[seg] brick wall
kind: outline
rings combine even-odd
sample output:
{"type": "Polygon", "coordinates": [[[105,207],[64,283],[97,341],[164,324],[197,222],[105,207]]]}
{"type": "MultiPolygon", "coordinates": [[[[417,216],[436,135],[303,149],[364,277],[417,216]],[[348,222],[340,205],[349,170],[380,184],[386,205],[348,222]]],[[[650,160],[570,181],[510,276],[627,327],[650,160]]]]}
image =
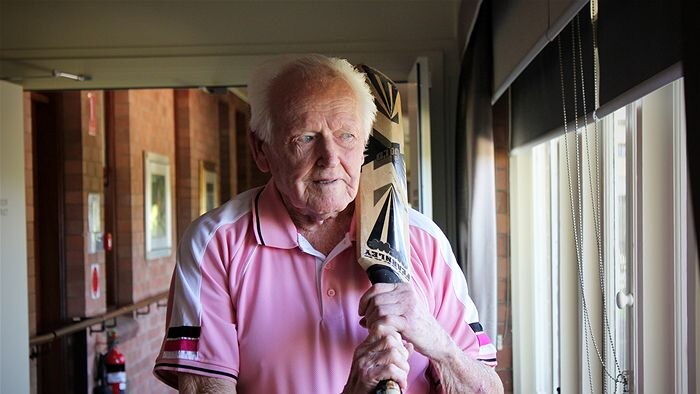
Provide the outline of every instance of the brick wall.
{"type": "Polygon", "coordinates": [[[235,136],[232,132],[230,124],[232,117],[229,103],[227,97],[220,97],[218,104],[219,154],[219,174],[220,180],[219,197],[221,203],[228,201],[232,196],[232,190],[235,190],[236,186],[232,181],[232,176],[235,172],[235,159],[232,148],[231,139],[235,140],[235,136]]]}
{"type": "MultiPolygon", "coordinates": [[[[132,194],[131,148],[130,137],[129,91],[114,91],[112,106],[115,141],[114,150],[116,194],[115,209],[116,225],[113,247],[116,253],[118,285],[116,292],[116,301],[118,305],[128,305],[132,300],[133,278],[131,268],[132,256],[132,225],[133,219],[131,203],[136,199],[132,194]]],[[[143,178],[142,174],[138,178],[143,178]]]]}
{"type": "MultiPolygon", "coordinates": [[[[144,187],[144,152],[152,152],[168,157],[170,161],[170,172],[172,229],[174,237],[177,220],[175,213],[175,190],[178,183],[175,167],[175,112],[173,91],[166,89],[154,90],[134,90],[114,92],[113,106],[115,139],[116,211],[117,218],[115,244],[119,280],[117,292],[119,305],[127,305],[167,290],[175,260],[176,242],[173,238],[172,254],[147,261],[145,252],[144,187]]],[[[159,383],[151,373],[152,367],[162,339],[166,311],[151,304],[147,314],[119,317],[116,329],[119,339],[118,349],[125,355],[128,391],[145,393],[172,392],[164,385],[159,383]]],[[[104,333],[88,336],[89,389],[94,386],[93,365],[98,352],[106,352],[106,339],[104,333]]]]}
{"type": "MultiPolygon", "coordinates": [[[[200,182],[201,182],[199,170],[201,161],[207,161],[214,164],[214,168],[218,176],[220,176],[219,150],[220,139],[219,134],[219,95],[209,94],[202,91],[192,89],[189,94],[190,110],[190,127],[192,131],[193,139],[191,147],[190,165],[193,170],[194,176],[189,178],[196,197],[192,202],[193,208],[192,214],[192,219],[196,218],[202,213],[200,207],[200,182]]],[[[221,181],[220,179],[217,181],[220,186],[221,181]]]]}
{"type": "Polygon", "coordinates": [[[177,153],[176,151],[178,177],[180,181],[177,188],[177,240],[183,234],[189,223],[200,215],[200,177],[199,168],[202,161],[213,163],[216,170],[220,176],[219,149],[220,138],[219,123],[219,96],[206,93],[199,89],[175,90],[176,125],[177,153]]]}
{"type": "Polygon", "coordinates": [[[179,180],[175,175],[175,148],[174,101],[172,90],[129,90],[129,131],[131,184],[131,248],[132,284],[131,301],[135,302],[167,290],[175,260],[176,244],[173,240],[171,255],[151,260],[146,260],[145,245],[144,197],[144,152],[152,152],[168,157],[170,162],[170,191],[172,198],[171,211],[172,223],[171,232],[175,234],[175,186],[179,180]]]}
{"type": "Polygon", "coordinates": [[[70,317],[83,317],[86,310],[85,295],[85,246],[84,239],[86,216],[83,211],[87,205],[84,191],[83,166],[83,158],[80,92],[75,91],[61,93],[61,113],[57,118],[64,137],[64,189],[65,193],[64,208],[64,229],[66,271],[67,313],[70,317]]]}
{"type": "MultiPolygon", "coordinates": [[[[29,336],[31,337],[37,334],[37,313],[36,302],[37,294],[36,289],[37,285],[35,249],[34,239],[35,225],[34,211],[33,142],[32,115],[32,108],[31,93],[25,92],[23,96],[24,115],[23,113],[24,137],[25,167],[25,187],[26,209],[27,221],[26,225],[27,237],[27,256],[28,288],[29,336]]],[[[37,393],[37,359],[30,359],[30,393],[37,393]]]]}
{"type": "MultiPolygon", "coordinates": [[[[221,135],[220,116],[226,116],[230,151],[228,176],[219,182],[227,182],[232,195],[239,193],[237,169],[242,164],[246,169],[242,190],[266,182],[266,177],[257,171],[247,149],[244,157],[238,157],[236,149],[242,141],[247,148],[246,133],[249,110],[247,104],[232,94],[212,95],[196,90],[161,90],[126,90],[113,92],[110,109],[105,109],[105,93],[98,91],[78,91],[58,93],[61,104],[57,118],[64,135],[65,243],[69,316],[86,317],[106,312],[107,289],[105,255],[101,249],[89,254],[88,195],[93,192],[100,196],[102,214],[99,222],[104,232],[104,206],[105,126],[106,110],[112,110],[115,160],[116,216],[114,242],[117,264],[116,298],[117,306],[127,305],[167,290],[175,261],[175,250],[181,229],[199,215],[199,167],[202,160],[213,162],[218,173],[221,135]],[[171,179],[173,248],[169,256],[147,260],[145,255],[144,182],[144,152],[153,152],[169,158],[171,179]],[[96,300],[91,297],[91,264],[99,265],[101,295],[96,300]],[[94,135],[90,132],[91,100],[95,126],[94,135]],[[220,113],[220,103],[225,103],[229,110],[228,114],[220,113]]],[[[167,393],[172,391],[153,377],[151,370],[162,340],[166,309],[152,305],[147,310],[117,319],[118,347],[127,359],[128,388],[130,392],[167,393]]],[[[34,251],[34,228],[31,93],[25,95],[25,138],[27,187],[30,329],[31,336],[37,333],[36,294],[37,284],[34,251]]],[[[95,361],[98,354],[106,352],[106,333],[88,333],[87,340],[88,391],[92,391],[95,383],[95,361]]],[[[32,361],[32,393],[37,391],[36,363],[32,361]]]]}
{"type": "Polygon", "coordinates": [[[193,213],[192,201],[195,197],[195,190],[193,190],[192,182],[186,180],[191,179],[194,175],[195,170],[190,164],[189,159],[193,140],[191,132],[189,111],[190,107],[189,96],[189,90],[181,89],[174,91],[175,113],[176,141],[176,169],[178,176],[181,180],[176,186],[176,193],[177,201],[176,208],[177,212],[176,216],[177,222],[177,239],[179,239],[191,221],[193,213]]]}
{"type": "Polygon", "coordinates": [[[175,104],[176,150],[178,182],[176,194],[177,198],[177,234],[179,239],[191,221],[200,216],[200,162],[206,161],[214,164],[218,176],[219,190],[228,190],[228,196],[220,197],[219,204],[224,203],[226,199],[250,188],[266,183],[269,176],[258,171],[250,153],[246,136],[249,116],[249,105],[233,93],[219,94],[211,94],[195,89],[181,89],[174,92],[175,104]],[[227,168],[223,168],[222,162],[228,162],[227,168]],[[219,113],[223,109],[228,110],[226,114],[219,113]]]}
{"type": "Polygon", "coordinates": [[[500,338],[501,346],[498,353],[498,364],[497,371],[503,382],[506,394],[512,392],[513,369],[512,364],[512,314],[510,306],[510,247],[509,186],[509,158],[508,103],[506,99],[501,99],[495,104],[493,112],[494,120],[494,143],[495,159],[497,226],[498,270],[498,334],[500,338]]]}
{"type": "MultiPolygon", "coordinates": [[[[92,194],[98,196],[100,209],[99,227],[93,230],[104,231],[104,196],[103,183],[104,153],[104,94],[100,91],[82,91],[63,94],[77,95],[79,101],[80,127],[80,139],[74,140],[66,135],[67,143],[72,146],[66,150],[66,178],[82,179],[81,190],[67,190],[66,205],[67,220],[70,210],[67,205],[72,204],[76,212],[79,208],[82,218],[70,218],[77,224],[66,227],[75,232],[66,236],[67,252],[69,265],[68,276],[74,275],[83,295],[85,312],[83,316],[94,316],[106,312],[106,275],[104,250],[96,245],[90,245],[89,211],[88,196],[92,194]],[[93,264],[97,267],[99,275],[99,292],[93,300],[92,292],[92,269],[93,264]],[[79,150],[81,152],[79,161],[75,160],[70,152],[79,150]],[[82,253],[82,258],[71,265],[71,253],[77,257],[82,253]],[[77,202],[70,194],[80,198],[77,202]],[[73,250],[71,243],[75,245],[73,250]]],[[[93,380],[94,357],[89,357],[87,361],[88,375],[88,383],[93,380]]],[[[89,355],[92,348],[91,343],[95,338],[94,334],[87,337],[89,355]]],[[[69,295],[69,311],[72,302],[69,295]]]]}
{"type": "MultiPolygon", "coordinates": [[[[65,196],[64,203],[65,215],[64,228],[67,292],[68,303],[67,310],[68,317],[87,317],[102,313],[105,309],[104,293],[94,299],[91,295],[91,264],[97,264],[100,273],[104,274],[104,252],[100,250],[88,251],[88,193],[102,194],[102,175],[103,161],[101,153],[103,149],[102,142],[103,131],[101,115],[102,111],[102,92],[65,92],[60,94],[61,114],[57,116],[58,126],[63,130],[64,140],[64,184],[65,196]],[[94,135],[89,134],[89,96],[93,96],[95,127],[94,135]]],[[[105,287],[104,275],[101,275],[100,289],[105,287]]],[[[101,223],[101,216],[97,221],[101,223]]]]}
{"type": "Polygon", "coordinates": [[[105,256],[104,249],[95,244],[91,245],[91,235],[88,221],[89,213],[88,195],[93,194],[99,197],[100,216],[97,220],[95,231],[103,232],[104,224],[103,169],[105,165],[104,160],[104,94],[100,91],[81,91],[80,96],[81,112],[82,168],[83,190],[82,202],[84,218],[82,232],[88,236],[83,238],[83,251],[85,251],[82,270],[85,304],[85,311],[84,316],[94,316],[105,312],[106,306],[106,281],[105,256]],[[97,267],[99,275],[99,290],[93,299],[92,289],[92,265],[97,267]]]}
{"type": "Polygon", "coordinates": [[[234,146],[231,152],[235,152],[237,171],[233,174],[237,177],[236,181],[237,189],[234,195],[254,187],[264,185],[268,181],[270,177],[269,173],[263,173],[258,169],[256,164],[253,160],[249,146],[247,136],[249,128],[250,114],[249,107],[237,96],[231,95],[230,100],[232,111],[231,125],[235,136],[234,146]]]}

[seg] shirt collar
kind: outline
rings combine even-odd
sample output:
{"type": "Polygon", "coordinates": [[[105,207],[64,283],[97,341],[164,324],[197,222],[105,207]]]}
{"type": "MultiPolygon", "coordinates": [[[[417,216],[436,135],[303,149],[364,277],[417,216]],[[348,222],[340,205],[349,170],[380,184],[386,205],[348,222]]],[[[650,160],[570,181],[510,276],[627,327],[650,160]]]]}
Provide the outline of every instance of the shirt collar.
{"type": "Polygon", "coordinates": [[[297,239],[298,230],[292,221],[286,208],[272,179],[260,190],[259,190],[252,202],[252,210],[254,217],[255,236],[260,245],[289,249],[298,246],[297,239]]]}
{"type": "MultiPolygon", "coordinates": [[[[288,249],[299,246],[298,239],[298,230],[291,219],[287,209],[272,178],[266,185],[258,191],[252,202],[252,210],[254,218],[255,235],[259,245],[288,249]]],[[[354,242],[356,238],[356,218],[357,210],[354,210],[348,233],[349,240],[354,242]]]]}

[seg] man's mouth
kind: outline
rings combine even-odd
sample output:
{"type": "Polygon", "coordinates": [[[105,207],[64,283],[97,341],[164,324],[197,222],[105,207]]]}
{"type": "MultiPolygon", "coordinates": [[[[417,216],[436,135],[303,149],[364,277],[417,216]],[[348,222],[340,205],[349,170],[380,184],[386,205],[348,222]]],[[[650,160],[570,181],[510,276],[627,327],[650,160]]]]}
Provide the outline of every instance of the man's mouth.
{"type": "Polygon", "coordinates": [[[314,183],[321,185],[328,185],[332,184],[338,180],[336,179],[325,179],[321,180],[315,180],[314,183]]]}

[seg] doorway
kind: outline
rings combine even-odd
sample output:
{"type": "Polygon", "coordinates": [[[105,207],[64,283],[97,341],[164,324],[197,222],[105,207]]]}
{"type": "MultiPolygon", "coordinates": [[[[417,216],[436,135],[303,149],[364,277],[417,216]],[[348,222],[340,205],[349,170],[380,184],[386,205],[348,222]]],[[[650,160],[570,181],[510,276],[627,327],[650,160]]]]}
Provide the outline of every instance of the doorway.
{"type": "MultiPolygon", "coordinates": [[[[33,161],[33,175],[35,218],[34,236],[35,240],[36,282],[36,311],[38,332],[51,332],[68,323],[67,309],[66,268],[66,257],[64,247],[64,198],[64,137],[62,123],[62,95],[58,93],[42,93],[36,92],[31,94],[33,161]]],[[[84,393],[88,390],[82,377],[86,375],[85,345],[85,332],[75,334],[58,339],[48,346],[42,348],[37,357],[37,388],[39,392],[61,392],[84,393]]]]}

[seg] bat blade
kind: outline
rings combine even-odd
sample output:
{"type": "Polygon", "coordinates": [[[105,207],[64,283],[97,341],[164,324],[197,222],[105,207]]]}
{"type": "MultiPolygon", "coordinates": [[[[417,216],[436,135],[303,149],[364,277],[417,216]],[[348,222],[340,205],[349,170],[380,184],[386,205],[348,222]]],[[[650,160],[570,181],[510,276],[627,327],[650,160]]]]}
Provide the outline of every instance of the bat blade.
{"type": "Polygon", "coordinates": [[[409,282],[411,277],[409,260],[408,211],[409,207],[407,197],[406,172],[404,164],[403,145],[404,134],[401,124],[401,101],[397,87],[391,80],[379,72],[365,65],[358,66],[366,75],[378,109],[377,115],[366,151],[366,158],[361,170],[360,185],[356,205],[359,220],[357,228],[358,261],[368,273],[373,283],[386,282],[409,282]]]}
{"type": "MultiPolygon", "coordinates": [[[[407,186],[403,150],[403,130],[401,126],[401,101],[397,87],[391,80],[378,71],[364,65],[357,66],[366,76],[378,110],[366,151],[366,158],[361,170],[359,191],[356,200],[358,262],[367,273],[372,283],[388,283],[409,282],[411,278],[410,267],[407,186]]],[[[399,385],[391,380],[384,380],[377,387],[374,394],[396,394],[401,393],[399,385]]]]}

